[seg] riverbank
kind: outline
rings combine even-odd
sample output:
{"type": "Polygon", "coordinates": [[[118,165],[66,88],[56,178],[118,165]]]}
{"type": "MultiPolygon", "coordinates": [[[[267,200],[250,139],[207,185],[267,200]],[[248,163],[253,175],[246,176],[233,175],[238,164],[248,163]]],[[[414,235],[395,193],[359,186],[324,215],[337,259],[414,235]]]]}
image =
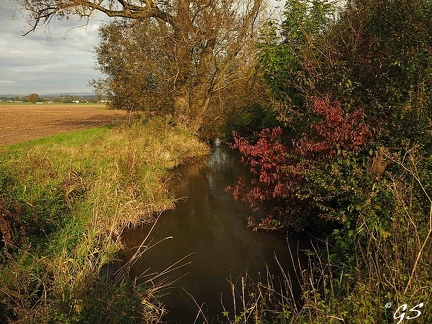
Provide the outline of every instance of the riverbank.
{"type": "Polygon", "coordinates": [[[3,216],[0,225],[3,240],[5,244],[1,246],[0,307],[0,321],[11,321],[31,323],[60,322],[87,322],[114,321],[126,316],[139,322],[144,318],[157,321],[164,311],[156,305],[151,287],[138,287],[122,278],[110,276],[107,266],[115,260],[118,253],[122,248],[121,235],[124,229],[143,222],[151,222],[155,212],[173,208],[175,202],[162,179],[167,170],[192,157],[208,154],[208,147],[200,142],[186,129],[171,126],[166,119],[153,119],[112,127],[101,127],[83,130],[25,143],[0,147],[0,210],[3,216]]]}

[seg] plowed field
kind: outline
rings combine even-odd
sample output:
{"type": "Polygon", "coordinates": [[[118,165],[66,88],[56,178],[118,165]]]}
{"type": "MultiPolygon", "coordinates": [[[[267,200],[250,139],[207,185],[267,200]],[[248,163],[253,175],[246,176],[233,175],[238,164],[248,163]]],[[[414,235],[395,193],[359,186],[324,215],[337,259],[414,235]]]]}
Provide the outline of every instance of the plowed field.
{"type": "Polygon", "coordinates": [[[0,145],[10,144],[45,137],[75,130],[111,124],[115,123],[127,117],[127,112],[118,110],[107,110],[104,105],[98,104],[28,104],[0,104],[0,145]]]}

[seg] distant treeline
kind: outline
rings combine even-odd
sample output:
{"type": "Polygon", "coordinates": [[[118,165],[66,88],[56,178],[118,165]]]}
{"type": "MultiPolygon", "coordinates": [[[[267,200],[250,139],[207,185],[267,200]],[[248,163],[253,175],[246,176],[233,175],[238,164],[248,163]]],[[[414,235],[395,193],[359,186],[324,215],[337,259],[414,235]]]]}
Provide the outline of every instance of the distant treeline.
{"type": "Polygon", "coordinates": [[[45,102],[68,103],[91,103],[106,102],[106,98],[96,95],[78,95],[80,96],[66,94],[64,95],[61,94],[57,96],[43,96],[33,93],[26,96],[20,96],[16,95],[12,96],[0,96],[0,102],[34,102],[32,103],[41,102],[45,102]]]}

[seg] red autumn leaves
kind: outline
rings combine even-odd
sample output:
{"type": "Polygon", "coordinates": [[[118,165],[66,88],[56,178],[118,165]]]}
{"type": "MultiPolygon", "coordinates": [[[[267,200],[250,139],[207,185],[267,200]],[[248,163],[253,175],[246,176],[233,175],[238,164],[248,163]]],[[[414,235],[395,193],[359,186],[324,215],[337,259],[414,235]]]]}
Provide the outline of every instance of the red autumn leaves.
{"type": "Polygon", "coordinates": [[[297,216],[312,213],[315,207],[308,198],[304,198],[299,192],[300,186],[305,185],[303,176],[305,169],[316,163],[331,159],[336,158],[339,151],[350,151],[357,154],[372,137],[373,130],[365,121],[365,113],[359,109],[346,114],[338,102],[332,102],[322,99],[314,99],[311,117],[317,120],[306,126],[299,139],[292,139],[290,147],[283,143],[284,136],[281,128],[265,129],[260,132],[255,133],[257,140],[253,141],[243,138],[234,132],[234,142],[230,147],[239,150],[242,154],[242,163],[248,166],[251,172],[257,176],[248,184],[245,179],[240,179],[233,189],[234,198],[247,203],[254,209],[265,208],[266,216],[262,221],[261,226],[271,223],[299,227],[297,216]]]}
{"type": "Polygon", "coordinates": [[[372,128],[364,122],[365,114],[362,109],[357,109],[350,113],[345,113],[341,107],[339,102],[331,102],[321,99],[314,99],[313,112],[321,117],[320,121],[310,125],[308,129],[299,140],[293,142],[297,152],[300,156],[309,157],[315,157],[319,159],[332,158],[337,154],[338,149],[350,151],[358,153],[361,149],[372,137],[372,128]]]}

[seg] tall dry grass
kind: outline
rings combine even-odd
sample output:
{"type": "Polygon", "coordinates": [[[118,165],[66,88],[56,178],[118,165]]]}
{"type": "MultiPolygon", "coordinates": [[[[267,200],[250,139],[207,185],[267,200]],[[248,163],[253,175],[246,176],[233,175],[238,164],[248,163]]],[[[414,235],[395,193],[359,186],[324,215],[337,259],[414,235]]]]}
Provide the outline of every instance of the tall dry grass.
{"type": "Polygon", "coordinates": [[[97,309],[95,303],[100,305],[101,320],[103,311],[112,315],[117,306],[120,313],[123,300],[130,300],[131,306],[138,297],[142,300],[136,307],[129,307],[138,321],[143,320],[158,321],[163,313],[156,300],[156,287],[136,287],[134,283],[125,284],[125,277],[112,281],[110,270],[110,265],[123,247],[121,237],[126,228],[145,222],[152,222],[158,212],[175,207],[175,199],[168,191],[163,178],[167,170],[192,157],[208,154],[208,148],[186,129],[173,126],[166,119],[138,120],[112,128],[98,128],[2,148],[1,169],[11,177],[2,176],[0,185],[5,188],[6,209],[13,204],[20,204],[20,217],[26,225],[26,243],[14,246],[14,242],[8,242],[14,252],[12,257],[2,264],[2,273],[0,277],[0,306],[9,319],[16,322],[39,323],[54,321],[78,322],[90,318],[97,309]],[[103,283],[111,283],[119,297],[115,299],[103,283]],[[111,312],[103,308],[108,299],[113,306],[111,312]],[[88,298],[88,293],[100,295],[91,303],[88,298]],[[89,305],[96,307],[89,312],[89,305]]]}

